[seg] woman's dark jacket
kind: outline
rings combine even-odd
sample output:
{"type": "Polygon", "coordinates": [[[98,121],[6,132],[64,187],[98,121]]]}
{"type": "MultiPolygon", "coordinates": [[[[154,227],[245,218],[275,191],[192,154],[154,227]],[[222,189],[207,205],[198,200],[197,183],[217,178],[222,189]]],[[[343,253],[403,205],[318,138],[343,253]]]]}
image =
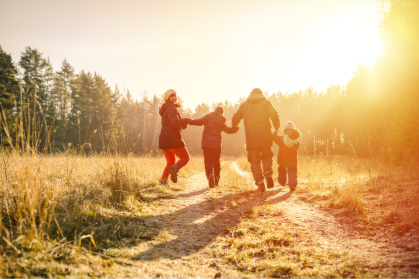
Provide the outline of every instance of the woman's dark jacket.
{"type": "Polygon", "coordinates": [[[230,128],[225,125],[226,120],[223,115],[217,112],[212,112],[199,119],[192,120],[188,123],[191,125],[201,126],[204,125],[204,129],[202,137],[202,147],[221,149],[222,143],[221,144],[222,139],[221,132],[224,132],[228,134],[232,134],[237,132],[238,128],[230,128]]]}
{"type": "Polygon", "coordinates": [[[166,101],[159,110],[159,114],[160,114],[162,118],[161,122],[162,126],[160,135],[159,136],[159,149],[170,149],[181,148],[185,146],[185,144],[181,136],[181,129],[185,129],[190,119],[186,118],[183,119],[180,114],[178,108],[180,106],[169,101],[166,101]]]}

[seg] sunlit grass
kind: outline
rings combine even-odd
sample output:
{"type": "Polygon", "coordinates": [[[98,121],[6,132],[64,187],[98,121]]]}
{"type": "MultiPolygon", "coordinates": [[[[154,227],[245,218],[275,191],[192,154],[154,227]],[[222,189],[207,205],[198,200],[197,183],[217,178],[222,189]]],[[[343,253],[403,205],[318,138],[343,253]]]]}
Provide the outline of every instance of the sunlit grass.
{"type": "Polygon", "coordinates": [[[64,262],[71,263],[72,255],[84,247],[96,250],[123,244],[123,239],[129,238],[134,241],[147,237],[140,219],[134,217],[147,218],[153,209],[147,203],[160,198],[171,196],[184,187],[182,181],[194,172],[202,170],[201,158],[192,158],[191,162],[180,172],[180,183],[169,187],[157,186],[166,160],[162,157],[104,156],[95,156],[89,157],[66,155],[44,156],[5,155],[5,164],[0,175],[2,183],[1,194],[2,200],[1,217],[5,240],[5,253],[0,256],[4,265],[0,265],[2,277],[20,277],[24,274],[44,277],[40,266],[34,268],[30,251],[36,252],[37,258],[44,257],[46,261],[50,255],[60,254],[60,258],[64,258],[64,262]],[[26,256],[19,261],[13,260],[15,253],[26,256]],[[28,266],[33,266],[27,270],[28,266]]]}
{"type": "MultiPolygon", "coordinates": [[[[337,214],[349,216],[362,216],[366,218],[379,220],[387,222],[395,219],[411,226],[419,225],[419,211],[419,204],[414,201],[418,196],[417,174],[413,165],[400,166],[382,162],[378,159],[366,159],[349,156],[300,156],[298,163],[298,178],[299,184],[296,191],[300,199],[310,202],[315,202],[326,208],[335,209],[337,214]]],[[[238,160],[239,167],[250,172],[250,165],[244,156],[238,160]]],[[[277,180],[277,163],[274,161],[274,176],[277,180]]]]}

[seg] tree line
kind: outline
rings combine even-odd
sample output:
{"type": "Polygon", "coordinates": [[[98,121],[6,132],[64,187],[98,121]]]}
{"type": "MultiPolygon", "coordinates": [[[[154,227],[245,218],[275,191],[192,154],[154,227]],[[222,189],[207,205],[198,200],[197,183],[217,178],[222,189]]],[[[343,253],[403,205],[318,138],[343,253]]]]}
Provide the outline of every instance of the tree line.
{"type": "MultiPolygon", "coordinates": [[[[360,65],[346,85],[331,85],[326,91],[316,92],[311,88],[291,93],[278,92],[265,95],[279,112],[282,126],[288,121],[293,121],[302,134],[300,154],[354,155],[359,156],[404,159],[418,157],[419,111],[416,107],[419,101],[419,1],[392,0],[383,3],[380,36],[385,46],[383,54],[370,66],[360,65]]],[[[134,99],[128,89],[122,93],[116,84],[112,88],[100,74],[82,71],[78,74],[65,58],[60,69],[55,72],[50,61],[37,49],[26,47],[17,63],[0,47],[0,86],[1,120],[0,143],[2,147],[22,152],[53,153],[59,152],[90,153],[131,153],[138,154],[158,152],[158,138],[161,126],[158,110],[163,101],[161,95],[148,96],[144,93],[141,99],[134,99]]],[[[184,117],[199,118],[210,112],[217,106],[224,107],[227,124],[231,123],[231,117],[250,92],[243,92],[243,97],[235,103],[226,102],[210,104],[202,103],[193,110],[181,108],[181,112],[184,117]]],[[[223,155],[238,156],[245,152],[244,129],[241,125],[238,134],[223,136],[223,155]]],[[[190,153],[201,154],[200,142],[203,127],[192,127],[185,130],[183,136],[190,153]]]]}

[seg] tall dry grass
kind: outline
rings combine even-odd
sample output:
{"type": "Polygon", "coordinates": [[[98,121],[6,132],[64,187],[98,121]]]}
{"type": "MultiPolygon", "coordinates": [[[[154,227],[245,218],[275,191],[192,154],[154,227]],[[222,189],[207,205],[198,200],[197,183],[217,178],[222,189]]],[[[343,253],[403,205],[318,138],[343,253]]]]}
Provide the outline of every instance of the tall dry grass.
{"type": "MultiPolygon", "coordinates": [[[[335,209],[337,214],[349,216],[363,216],[368,222],[377,225],[387,222],[399,222],[403,232],[413,226],[419,226],[419,181],[419,175],[416,169],[416,163],[412,161],[403,164],[387,163],[377,159],[367,159],[350,156],[315,156],[300,156],[298,160],[298,177],[299,185],[296,192],[302,200],[319,203],[322,207],[335,209]]],[[[250,171],[250,165],[244,156],[237,161],[242,169],[250,171]]],[[[274,178],[278,176],[276,161],[274,167],[274,178]]]]}
{"type": "MultiPolygon", "coordinates": [[[[94,156],[90,157],[66,155],[34,156],[2,153],[4,159],[0,173],[1,189],[1,225],[2,229],[0,274],[8,277],[29,273],[15,273],[23,270],[14,266],[14,257],[35,250],[37,255],[52,253],[50,249],[60,251],[66,247],[69,253],[79,246],[95,250],[100,252],[100,247],[116,246],[125,237],[139,238],[142,232],[138,223],[141,217],[146,218],[150,211],[147,204],[161,195],[169,195],[174,191],[182,189],[182,184],[163,187],[157,185],[166,162],[164,158],[148,156],[141,157],[127,156],[94,156]],[[73,248],[68,249],[70,243],[73,248]]],[[[202,170],[200,158],[194,158],[180,173],[181,180],[197,170],[202,170]]],[[[38,272],[28,272],[36,277],[38,272]]],[[[30,262],[31,258],[25,259],[30,262]]]]}

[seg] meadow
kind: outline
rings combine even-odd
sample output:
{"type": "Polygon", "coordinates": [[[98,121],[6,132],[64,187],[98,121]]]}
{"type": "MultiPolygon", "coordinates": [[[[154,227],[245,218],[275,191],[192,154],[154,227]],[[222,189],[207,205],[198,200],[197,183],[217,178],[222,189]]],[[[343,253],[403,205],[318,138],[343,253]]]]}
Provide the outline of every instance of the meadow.
{"type": "MultiPolygon", "coordinates": [[[[337,244],[343,239],[331,234],[340,230],[342,238],[347,232],[346,226],[357,233],[357,240],[350,241],[348,245],[363,241],[372,247],[381,245],[383,235],[392,242],[385,247],[407,251],[401,259],[411,262],[418,246],[419,205],[418,176],[414,163],[400,165],[353,157],[305,156],[299,160],[299,186],[294,194],[286,188],[278,186],[261,196],[251,193],[256,189],[248,175],[249,165],[245,158],[224,161],[222,169],[223,178],[219,187],[209,190],[203,171],[203,158],[196,155],[180,173],[180,183],[167,187],[157,185],[166,159],[153,156],[85,156],[65,154],[41,156],[9,154],[3,153],[3,169],[0,174],[1,186],[1,224],[2,230],[0,277],[173,277],[258,277],[262,276],[279,277],[348,277],[356,276],[377,277],[382,275],[401,277],[416,274],[417,269],[409,263],[403,267],[397,265],[365,264],[370,254],[360,253],[361,248],[351,247],[352,253],[337,244]],[[322,236],[336,244],[326,248],[317,244],[322,236]],[[363,254],[366,258],[360,258],[352,252],[363,254]],[[311,223],[312,230],[303,226],[311,223]],[[319,228],[327,229],[320,233],[319,228]]],[[[387,252],[386,257],[397,255],[393,252],[387,252]]]]}

